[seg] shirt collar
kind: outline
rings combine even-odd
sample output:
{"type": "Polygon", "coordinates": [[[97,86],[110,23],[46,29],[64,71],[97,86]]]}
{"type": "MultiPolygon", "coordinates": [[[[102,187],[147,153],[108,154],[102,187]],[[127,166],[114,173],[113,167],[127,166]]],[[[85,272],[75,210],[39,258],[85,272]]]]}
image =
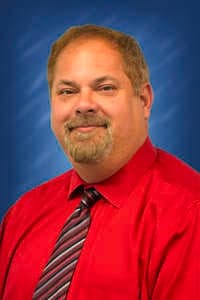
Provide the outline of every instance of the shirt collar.
{"type": "MultiPolygon", "coordinates": [[[[144,174],[148,170],[155,160],[157,151],[155,147],[152,144],[149,137],[145,141],[143,145],[138,149],[129,162],[125,165],[117,172],[109,178],[99,183],[93,185],[111,204],[119,208],[120,208],[131,193],[139,180],[144,174]]],[[[72,170],[71,178],[68,195],[69,198],[73,196],[74,192],[82,186],[87,185],[80,177],[75,170],[72,170]]]]}

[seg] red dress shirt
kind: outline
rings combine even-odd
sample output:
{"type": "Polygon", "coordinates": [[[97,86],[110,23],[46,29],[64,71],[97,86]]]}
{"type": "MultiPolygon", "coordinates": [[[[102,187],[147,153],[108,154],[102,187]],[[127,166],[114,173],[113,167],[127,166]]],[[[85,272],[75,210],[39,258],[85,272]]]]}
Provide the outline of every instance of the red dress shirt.
{"type": "MultiPolygon", "coordinates": [[[[114,175],[103,182],[93,185],[105,198],[96,203],[91,212],[92,222],[71,283],[67,300],[200,300],[200,217],[199,213],[200,195],[200,175],[177,159],[163,151],[153,147],[148,138],[144,144],[124,167],[114,175]]],[[[58,235],[65,221],[79,203],[80,195],[73,196],[73,192],[79,185],[84,183],[73,169],[66,173],[43,184],[26,193],[8,212],[2,224],[0,246],[0,300],[27,300],[32,299],[33,292],[45,265],[51,253],[58,235]]]]}

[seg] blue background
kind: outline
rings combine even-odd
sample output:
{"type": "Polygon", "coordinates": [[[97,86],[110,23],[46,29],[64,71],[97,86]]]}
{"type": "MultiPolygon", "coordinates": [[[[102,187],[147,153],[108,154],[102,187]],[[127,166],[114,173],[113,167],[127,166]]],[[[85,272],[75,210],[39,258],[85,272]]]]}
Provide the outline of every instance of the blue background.
{"type": "Polygon", "coordinates": [[[196,169],[200,170],[199,112],[200,108],[200,74],[200,45],[199,41],[200,33],[199,9],[196,1],[182,2],[173,1],[165,3],[135,1],[119,3],[115,1],[106,2],[98,1],[47,1],[8,1],[0,1],[0,71],[1,103],[0,134],[1,140],[0,155],[1,159],[0,218],[12,203],[23,193],[34,186],[65,171],[70,166],[51,132],[49,121],[49,99],[46,78],[46,64],[51,44],[69,26],[88,23],[93,23],[111,27],[136,36],[144,52],[151,70],[151,81],[154,89],[155,99],[150,126],[150,134],[154,143],[178,156],[196,169]]]}

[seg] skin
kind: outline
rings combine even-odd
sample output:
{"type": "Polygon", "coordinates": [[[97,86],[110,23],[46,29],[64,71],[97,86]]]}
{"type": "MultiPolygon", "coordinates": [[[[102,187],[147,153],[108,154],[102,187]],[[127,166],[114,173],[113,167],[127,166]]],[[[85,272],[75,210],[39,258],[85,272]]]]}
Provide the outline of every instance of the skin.
{"type": "Polygon", "coordinates": [[[72,42],[62,50],[57,59],[51,93],[51,125],[54,133],[71,163],[82,179],[89,183],[99,182],[111,176],[126,164],[137,150],[144,142],[148,134],[148,121],[152,104],[153,95],[150,83],[146,82],[141,86],[139,95],[136,96],[130,80],[125,73],[122,58],[120,54],[109,42],[99,38],[92,38],[88,40],[77,40],[72,42]],[[92,158],[87,161],[81,160],[79,162],[69,150],[69,144],[76,146],[87,151],[93,149],[88,155],[92,158]],[[100,149],[100,155],[96,153],[96,149],[100,149]],[[83,122],[84,118],[90,121],[83,122]],[[108,143],[102,146],[102,143],[108,143]]]}

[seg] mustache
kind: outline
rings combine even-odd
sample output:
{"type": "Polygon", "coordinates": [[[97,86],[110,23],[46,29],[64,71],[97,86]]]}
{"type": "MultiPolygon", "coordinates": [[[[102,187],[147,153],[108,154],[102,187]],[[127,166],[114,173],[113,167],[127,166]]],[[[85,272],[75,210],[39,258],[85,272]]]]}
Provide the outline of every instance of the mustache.
{"type": "Polygon", "coordinates": [[[79,127],[83,127],[94,126],[96,127],[101,126],[107,128],[110,124],[110,122],[108,118],[98,116],[90,115],[80,115],[82,116],[75,117],[70,120],[66,122],[64,126],[65,130],[71,131],[79,127]]]}

